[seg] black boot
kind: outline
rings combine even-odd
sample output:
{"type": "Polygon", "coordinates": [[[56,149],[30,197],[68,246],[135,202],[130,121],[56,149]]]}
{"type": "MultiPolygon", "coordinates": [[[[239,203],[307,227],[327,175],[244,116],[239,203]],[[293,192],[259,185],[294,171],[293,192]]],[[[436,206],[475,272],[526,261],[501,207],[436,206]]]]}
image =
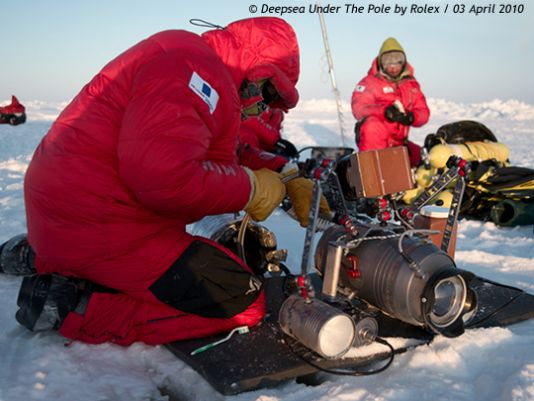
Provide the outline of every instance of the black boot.
{"type": "Polygon", "coordinates": [[[19,323],[32,331],[57,330],[61,325],[69,312],[74,311],[83,314],[90,295],[90,291],[80,289],[84,282],[55,274],[51,275],[36,275],[25,277],[22,282],[17,301],[19,308],[16,314],[16,318],[19,323]]]}
{"type": "Polygon", "coordinates": [[[21,234],[12,238],[2,245],[0,247],[0,272],[3,273],[17,275],[28,275],[36,273],[35,264],[35,253],[28,243],[27,238],[25,234],[21,234]]]}

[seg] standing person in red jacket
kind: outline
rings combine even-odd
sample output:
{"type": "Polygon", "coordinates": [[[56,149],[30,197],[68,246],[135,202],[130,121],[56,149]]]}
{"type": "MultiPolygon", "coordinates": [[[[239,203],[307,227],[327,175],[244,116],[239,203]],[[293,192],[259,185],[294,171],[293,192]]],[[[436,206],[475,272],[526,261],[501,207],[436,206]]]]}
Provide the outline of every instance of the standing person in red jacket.
{"type": "Polygon", "coordinates": [[[407,145],[412,166],[416,166],[420,161],[420,147],[407,139],[410,126],[420,127],[428,122],[430,114],[425,97],[415,77],[413,68],[407,61],[405,52],[397,40],[393,38],[387,38],[384,42],[367,75],[357,85],[352,95],[352,111],[354,116],[358,121],[355,128],[356,136],[356,143],[360,151],[379,149],[407,145]]]}
{"type": "MultiPolygon", "coordinates": [[[[238,133],[242,115],[257,115],[266,105],[286,109],[294,107],[298,100],[299,52],[295,32],[284,20],[277,18],[257,18],[237,21],[224,28],[211,30],[200,36],[186,31],[172,30],[158,33],[132,47],[107,64],[82,90],[59,116],[36,150],[26,174],[24,187],[29,243],[36,254],[35,268],[39,274],[24,278],[18,300],[17,320],[31,330],[57,329],[66,337],[91,343],[110,341],[124,345],[137,341],[155,344],[210,335],[244,325],[253,326],[264,316],[264,298],[261,280],[238,258],[219,244],[187,233],[185,227],[205,216],[245,210],[256,220],[265,220],[287,192],[279,174],[267,169],[252,170],[240,165],[237,159],[238,133]]],[[[24,248],[24,241],[6,245],[2,253],[24,248]]],[[[309,203],[312,194],[301,192],[294,197],[309,203]]]]}

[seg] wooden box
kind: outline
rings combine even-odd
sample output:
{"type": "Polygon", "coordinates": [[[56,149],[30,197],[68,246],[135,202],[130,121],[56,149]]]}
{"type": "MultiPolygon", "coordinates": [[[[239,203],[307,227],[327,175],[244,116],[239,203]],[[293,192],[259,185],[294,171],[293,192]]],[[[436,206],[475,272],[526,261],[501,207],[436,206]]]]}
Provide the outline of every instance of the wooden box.
{"type": "Polygon", "coordinates": [[[350,164],[347,173],[347,180],[350,186],[355,190],[358,197],[374,197],[381,196],[411,189],[414,187],[414,183],[410,166],[408,152],[406,147],[395,147],[383,149],[366,151],[355,153],[350,156],[350,164]]]}

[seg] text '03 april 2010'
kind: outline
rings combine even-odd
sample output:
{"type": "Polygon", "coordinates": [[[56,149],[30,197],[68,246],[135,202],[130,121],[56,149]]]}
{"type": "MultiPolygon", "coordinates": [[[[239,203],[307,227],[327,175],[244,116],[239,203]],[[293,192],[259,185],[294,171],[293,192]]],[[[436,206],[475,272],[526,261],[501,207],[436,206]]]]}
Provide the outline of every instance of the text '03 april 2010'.
{"type": "Polygon", "coordinates": [[[470,15],[476,16],[506,14],[522,14],[526,12],[526,5],[522,3],[493,3],[489,4],[465,3],[443,3],[439,4],[417,3],[406,4],[402,3],[377,3],[364,4],[354,3],[346,3],[339,5],[333,5],[329,4],[321,5],[313,3],[306,5],[286,5],[252,4],[248,7],[251,14],[276,15],[281,16],[291,14],[365,14],[372,15],[387,14],[404,16],[405,15],[433,15],[437,14],[470,15]]]}

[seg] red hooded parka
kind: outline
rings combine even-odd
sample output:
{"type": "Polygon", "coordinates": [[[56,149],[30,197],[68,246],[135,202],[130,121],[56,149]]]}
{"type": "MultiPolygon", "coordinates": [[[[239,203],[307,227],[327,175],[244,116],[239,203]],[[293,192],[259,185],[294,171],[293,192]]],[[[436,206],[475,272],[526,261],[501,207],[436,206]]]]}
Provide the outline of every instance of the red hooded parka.
{"type": "Polygon", "coordinates": [[[409,72],[396,82],[389,81],[379,70],[376,57],[367,75],[357,85],[352,95],[352,111],[355,118],[359,121],[365,119],[360,129],[360,139],[358,146],[360,151],[380,149],[396,146],[403,146],[408,137],[409,127],[396,122],[390,122],[385,117],[385,110],[398,99],[407,111],[411,111],[414,115],[413,126],[420,127],[427,123],[430,115],[430,111],[427,105],[425,97],[420,88],[419,84],[413,75],[413,68],[407,63],[406,68],[409,72]]]}
{"type": "Polygon", "coordinates": [[[207,32],[201,36],[185,31],[175,30],[160,32],[137,44],[107,64],[82,90],[60,115],[35,152],[25,177],[25,198],[29,241],[37,255],[37,268],[40,273],[55,273],[83,278],[119,291],[111,294],[93,293],[84,316],[70,312],[59,331],[67,337],[95,343],[110,341],[125,345],[137,340],[158,343],[208,335],[243,324],[254,325],[263,315],[263,295],[246,310],[230,319],[207,318],[183,313],[159,301],[148,288],[166,272],[195,239],[185,231],[185,226],[205,216],[243,210],[252,192],[249,176],[239,164],[236,155],[241,108],[238,89],[243,79],[270,78],[282,96],[286,108],[294,107],[299,97],[295,88],[299,72],[299,53],[295,33],[286,22],[277,18],[258,18],[234,22],[225,28],[207,32]]]}
{"type": "Polygon", "coordinates": [[[24,123],[26,120],[25,107],[19,101],[16,96],[12,95],[11,102],[9,105],[4,106],[0,106],[0,124],[4,124],[17,125],[24,123]]]}

